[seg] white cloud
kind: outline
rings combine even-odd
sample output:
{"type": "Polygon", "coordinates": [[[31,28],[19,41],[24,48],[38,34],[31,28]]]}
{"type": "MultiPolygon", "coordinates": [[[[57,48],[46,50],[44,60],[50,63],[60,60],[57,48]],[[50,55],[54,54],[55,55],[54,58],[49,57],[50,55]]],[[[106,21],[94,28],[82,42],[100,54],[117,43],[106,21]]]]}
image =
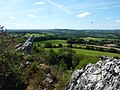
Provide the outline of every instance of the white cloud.
{"type": "Polygon", "coordinates": [[[89,12],[83,12],[85,13],[78,14],[77,17],[83,18],[92,14],[89,12]]]}
{"type": "Polygon", "coordinates": [[[120,20],[116,20],[116,23],[120,23],[120,20]]]}
{"type": "Polygon", "coordinates": [[[36,2],[35,5],[41,5],[45,4],[45,2],[36,2]]]}
{"type": "Polygon", "coordinates": [[[47,0],[47,2],[48,2],[52,5],[56,7],[65,12],[70,13],[71,11],[64,6],[56,3],[51,0],[47,0]]]}
{"type": "Polygon", "coordinates": [[[28,17],[31,18],[36,18],[37,16],[32,14],[28,14],[28,17]]]}
{"type": "Polygon", "coordinates": [[[10,19],[14,20],[16,18],[12,16],[9,16],[9,20],[10,19]]]}
{"type": "Polygon", "coordinates": [[[1,19],[3,17],[1,16],[0,16],[1,19]]]}

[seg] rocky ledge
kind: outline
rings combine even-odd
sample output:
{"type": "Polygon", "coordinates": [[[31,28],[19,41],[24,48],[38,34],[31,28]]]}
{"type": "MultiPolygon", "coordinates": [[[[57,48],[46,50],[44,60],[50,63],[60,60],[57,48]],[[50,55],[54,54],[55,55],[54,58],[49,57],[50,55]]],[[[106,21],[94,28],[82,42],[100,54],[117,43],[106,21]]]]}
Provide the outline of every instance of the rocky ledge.
{"type": "Polygon", "coordinates": [[[120,90],[120,60],[118,59],[116,59],[108,57],[101,57],[101,60],[95,64],[88,64],[86,67],[79,70],[74,71],[73,73],[70,81],[66,88],[66,90],[120,90]]]}

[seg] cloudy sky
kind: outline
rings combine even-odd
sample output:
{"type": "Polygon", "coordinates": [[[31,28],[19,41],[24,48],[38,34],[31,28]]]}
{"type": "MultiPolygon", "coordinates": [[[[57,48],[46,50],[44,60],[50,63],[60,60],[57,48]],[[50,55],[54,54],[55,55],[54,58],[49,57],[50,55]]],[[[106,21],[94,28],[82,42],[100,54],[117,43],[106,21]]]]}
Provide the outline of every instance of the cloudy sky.
{"type": "Polygon", "coordinates": [[[51,29],[58,28],[63,29],[61,28],[74,29],[116,29],[120,28],[120,0],[0,0],[0,24],[5,26],[6,28],[11,29],[51,29]]]}

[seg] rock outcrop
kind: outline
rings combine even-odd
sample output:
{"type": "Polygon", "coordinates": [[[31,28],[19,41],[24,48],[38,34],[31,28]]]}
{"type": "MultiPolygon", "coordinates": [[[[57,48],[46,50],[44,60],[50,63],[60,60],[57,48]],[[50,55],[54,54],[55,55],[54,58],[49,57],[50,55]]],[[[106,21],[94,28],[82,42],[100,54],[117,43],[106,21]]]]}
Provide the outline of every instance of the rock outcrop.
{"type": "Polygon", "coordinates": [[[120,60],[108,57],[101,57],[101,60],[95,64],[88,64],[86,67],[79,70],[74,71],[73,73],[70,81],[66,88],[66,90],[120,90],[120,60]]]}
{"type": "Polygon", "coordinates": [[[16,45],[17,50],[15,51],[19,51],[24,52],[25,55],[28,54],[32,53],[31,52],[34,40],[34,35],[31,36],[27,39],[25,43],[16,45]]]}

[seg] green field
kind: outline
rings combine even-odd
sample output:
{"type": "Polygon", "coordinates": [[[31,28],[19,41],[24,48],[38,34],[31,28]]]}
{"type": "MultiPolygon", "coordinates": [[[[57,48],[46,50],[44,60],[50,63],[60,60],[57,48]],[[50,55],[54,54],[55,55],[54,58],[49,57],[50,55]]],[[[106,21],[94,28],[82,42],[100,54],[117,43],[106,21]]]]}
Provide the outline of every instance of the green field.
{"type": "MultiPolygon", "coordinates": [[[[120,54],[114,53],[105,52],[97,51],[90,50],[80,49],[72,49],[75,50],[77,54],[81,55],[82,53],[82,55],[95,56],[100,56],[104,55],[105,56],[109,56],[113,57],[116,56],[120,57],[120,54]]],[[[63,46],[67,46],[68,44],[66,40],[49,40],[45,41],[35,42],[34,45],[40,44],[38,45],[44,46],[46,42],[49,42],[53,44],[51,45],[58,45],[60,42],[63,46]]],[[[46,50],[52,49],[56,51],[57,51],[61,48],[46,48],[46,50]]],[[[86,47],[79,44],[73,44],[73,46],[80,47],[86,47]]]]}
{"type": "Polygon", "coordinates": [[[60,42],[63,46],[67,46],[67,44],[66,40],[48,40],[44,41],[41,41],[33,43],[36,45],[39,44],[39,45],[44,46],[46,42],[49,42],[53,44],[51,45],[58,45],[60,42]]]}
{"type": "Polygon", "coordinates": [[[37,34],[33,33],[33,34],[28,33],[24,36],[30,36],[34,35],[36,37],[41,37],[46,35],[43,34],[37,34]]]}
{"type": "Polygon", "coordinates": [[[110,40],[114,40],[116,39],[104,38],[97,38],[88,37],[84,38],[81,38],[87,41],[90,40],[98,40],[96,41],[107,40],[105,39],[110,40]]]}
{"type": "MultiPolygon", "coordinates": [[[[120,54],[114,53],[105,52],[97,51],[88,50],[80,49],[72,49],[75,50],[78,55],[82,55],[93,56],[98,56],[96,57],[101,56],[108,56],[112,57],[117,56],[120,58],[120,54]]],[[[46,50],[54,49],[52,50],[57,51],[61,48],[46,48],[46,50]]]]}
{"type": "MultiPolygon", "coordinates": [[[[33,43],[36,45],[39,44],[39,45],[44,46],[46,42],[49,42],[53,44],[51,45],[58,45],[60,43],[65,47],[68,45],[67,40],[48,40],[44,41],[41,41],[33,43]]],[[[73,46],[85,48],[87,46],[84,46],[80,44],[72,44],[73,46]]]]}

